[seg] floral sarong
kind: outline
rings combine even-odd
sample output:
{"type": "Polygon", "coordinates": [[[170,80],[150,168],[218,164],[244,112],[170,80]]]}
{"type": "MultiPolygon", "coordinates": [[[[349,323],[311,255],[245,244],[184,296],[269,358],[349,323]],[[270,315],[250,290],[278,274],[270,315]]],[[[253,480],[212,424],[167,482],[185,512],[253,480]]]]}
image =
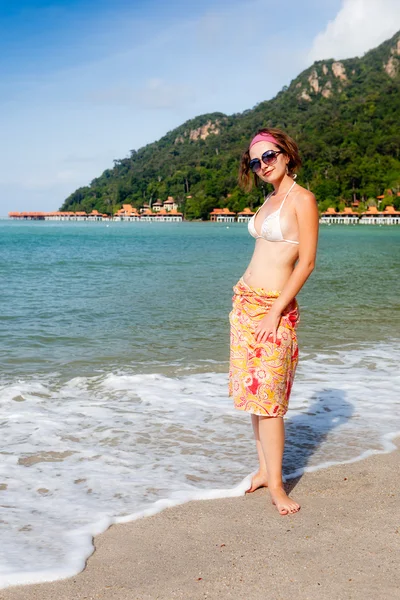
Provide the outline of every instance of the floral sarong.
{"type": "Polygon", "coordinates": [[[287,412],[290,394],[298,361],[298,350],[296,328],[299,321],[299,307],[295,298],[282,314],[277,332],[276,342],[270,341],[257,343],[254,336],[257,324],[265,316],[280,293],[279,291],[269,291],[263,288],[252,288],[241,279],[233,288],[233,308],[229,315],[231,329],[230,342],[229,396],[233,397],[234,405],[236,409],[259,415],[281,417],[287,412]]]}

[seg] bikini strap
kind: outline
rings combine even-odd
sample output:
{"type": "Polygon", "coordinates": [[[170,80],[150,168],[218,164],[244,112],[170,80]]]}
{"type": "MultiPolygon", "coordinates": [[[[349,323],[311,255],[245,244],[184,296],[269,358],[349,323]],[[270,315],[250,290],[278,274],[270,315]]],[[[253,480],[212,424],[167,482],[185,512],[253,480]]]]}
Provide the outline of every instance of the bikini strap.
{"type": "Polygon", "coordinates": [[[292,185],[287,192],[278,210],[280,211],[278,212],[280,212],[284,203],[290,192],[296,183],[295,180],[292,185]]]}
{"type": "Polygon", "coordinates": [[[256,219],[255,218],[261,208],[266,204],[270,197],[273,193],[273,191],[269,193],[265,199],[262,205],[258,207],[258,208],[254,214],[252,218],[256,219]]]}
{"type": "Polygon", "coordinates": [[[270,192],[266,197],[262,206],[266,203],[267,203],[267,202],[273,194],[274,192],[274,190],[270,192]]]}

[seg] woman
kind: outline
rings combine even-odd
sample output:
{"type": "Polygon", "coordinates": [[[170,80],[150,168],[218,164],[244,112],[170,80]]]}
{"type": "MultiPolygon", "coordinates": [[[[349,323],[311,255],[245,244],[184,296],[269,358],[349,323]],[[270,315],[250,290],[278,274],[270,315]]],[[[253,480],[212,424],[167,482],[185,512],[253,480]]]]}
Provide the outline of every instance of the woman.
{"type": "Polygon", "coordinates": [[[249,233],[256,239],[254,253],[244,274],[234,287],[233,308],[230,314],[231,336],[229,383],[229,395],[233,397],[235,408],[251,413],[252,422],[259,462],[259,470],[253,478],[248,493],[260,487],[268,487],[272,500],[281,515],[296,513],[301,506],[285,493],[282,478],[282,463],[285,435],[283,418],[288,408],[288,403],[298,359],[296,327],[300,319],[296,297],[314,268],[318,237],[319,216],[314,195],[293,180],[298,176],[294,173],[301,165],[297,143],[277,127],[259,130],[243,155],[238,180],[248,192],[254,184],[269,183],[274,189],[249,222],[249,233]]]}

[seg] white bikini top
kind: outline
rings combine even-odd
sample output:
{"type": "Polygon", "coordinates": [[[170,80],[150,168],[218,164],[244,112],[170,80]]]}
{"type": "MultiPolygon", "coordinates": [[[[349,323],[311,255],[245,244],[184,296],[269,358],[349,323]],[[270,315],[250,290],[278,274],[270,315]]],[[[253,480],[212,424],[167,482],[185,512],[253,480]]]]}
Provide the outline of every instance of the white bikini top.
{"type": "Polygon", "coordinates": [[[262,238],[269,241],[275,242],[279,242],[281,241],[296,244],[300,243],[297,241],[286,239],[283,236],[280,223],[280,213],[283,205],[288,195],[296,183],[294,182],[286,194],[279,208],[275,211],[269,214],[264,220],[261,226],[261,235],[258,235],[255,228],[255,218],[259,211],[269,199],[273,192],[269,194],[261,207],[256,212],[249,221],[248,228],[249,233],[256,239],[262,238]]]}

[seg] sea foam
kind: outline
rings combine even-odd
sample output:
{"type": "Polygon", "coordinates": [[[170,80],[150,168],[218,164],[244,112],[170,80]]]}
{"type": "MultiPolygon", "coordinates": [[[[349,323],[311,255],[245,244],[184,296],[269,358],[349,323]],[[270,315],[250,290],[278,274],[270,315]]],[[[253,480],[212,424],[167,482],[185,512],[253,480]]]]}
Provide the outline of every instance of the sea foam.
{"type": "MultiPolygon", "coordinates": [[[[0,587],[53,580],[71,576],[83,569],[87,558],[93,551],[92,537],[107,529],[113,523],[122,523],[154,514],[165,508],[191,500],[243,495],[250,481],[251,473],[258,466],[249,415],[234,410],[228,397],[226,372],[151,374],[137,374],[132,366],[123,371],[62,381],[57,375],[2,383],[0,387],[2,454],[0,465],[0,495],[2,507],[0,562],[0,587]]],[[[384,343],[354,347],[301,356],[286,422],[287,439],[284,463],[285,478],[334,464],[357,460],[374,453],[391,451],[394,447],[390,440],[400,431],[399,402],[399,375],[396,361],[400,348],[399,340],[384,343]]]]}

